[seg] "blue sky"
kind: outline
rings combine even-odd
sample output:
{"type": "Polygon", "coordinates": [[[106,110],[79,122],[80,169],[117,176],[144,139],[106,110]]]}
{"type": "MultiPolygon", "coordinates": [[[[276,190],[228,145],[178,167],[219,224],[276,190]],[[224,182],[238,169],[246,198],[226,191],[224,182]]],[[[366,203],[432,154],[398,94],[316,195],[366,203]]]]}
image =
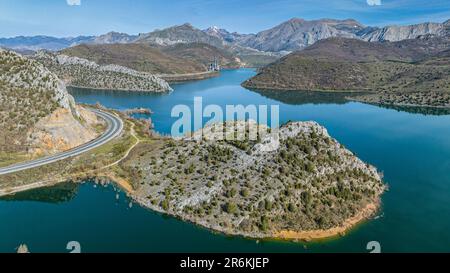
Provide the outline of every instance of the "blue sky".
{"type": "Polygon", "coordinates": [[[151,31],[155,29],[190,22],[196,27],[203,28],[214,25],[243,33],[252,33],[269,28],[291,18],[296,17],[307,19],[334,18],[340,19],[349,18],[354,18],[367,25],[409,24],[427,21],[441,22],[450,19],[450,0],[115,0],[0,0],[0,37],[8,37],[22,35],[48,35],[61,37],[83,35],[96,35],[105,33],[111,30],[133,34],[151,31]]]}

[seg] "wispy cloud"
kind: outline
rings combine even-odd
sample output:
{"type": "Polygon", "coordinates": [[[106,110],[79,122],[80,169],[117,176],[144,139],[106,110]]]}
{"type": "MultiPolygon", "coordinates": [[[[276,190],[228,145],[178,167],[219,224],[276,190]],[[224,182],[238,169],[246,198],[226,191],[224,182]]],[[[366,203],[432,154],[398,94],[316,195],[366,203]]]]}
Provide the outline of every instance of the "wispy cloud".
{"type": "Polygon", "coordinates": [[[381,6],[382,4],[381,0],[367,0],[367,4],[371,6],[381,6]]]}
{"type": "Polygon", "coordinates": [[[66,0],[67,4],[71,6],[80,6],[81,4],[81,0],[66,0]]]}

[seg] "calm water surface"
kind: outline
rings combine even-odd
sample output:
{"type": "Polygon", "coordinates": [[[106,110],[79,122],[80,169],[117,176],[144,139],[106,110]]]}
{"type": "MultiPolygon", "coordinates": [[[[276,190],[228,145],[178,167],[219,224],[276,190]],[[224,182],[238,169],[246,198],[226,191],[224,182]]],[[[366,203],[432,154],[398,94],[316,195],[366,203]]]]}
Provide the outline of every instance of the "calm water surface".
{"type": "Polygon", "coordinates": [[[282,92],[253,92],[240,87],[240,83],[255,74],[254,70],[242,69],[222,72],[220,77],[207,80],[174,85],[175,91],[170,94],[161,95],[82,90],[71,90],[77,101],[84,103],[99,103],[118,110],[146,106],[155,112],[151,117],[158,132],[168,134],[175,119],[170,117],[172,106],[179,104],[193,105],[194,96],[202,96],[204,104],[217,104],[223,106],[227,104],[279,104],[281,122],[292,120],[314,120],[325,126],[330,134],[365,161],[376,166],[383,173],[390,189],[383,197],[383,207],[378,218],[364,223],[342,238],[313,243],[261,242],[239,238],[230,238],[142,208],[135,204],[130,208],[128,199],[113,187],[95,187],[91,182],[78,186],[65,184],[49,189],[42,189],[20,194],[11,199],[0,200],[0,252],[12,252],[21,243],[26,243],[31,251],[40,252],[54,251],[66,252],[67,241],[80,241],[83,252],[367,252],[366,245],[368,241],[379,241],[384,252],[450,252],[450,123],[450,117],[446,112],[423,109],[391,109],[358,103],[348,102],[340,95],[282,92]]]}

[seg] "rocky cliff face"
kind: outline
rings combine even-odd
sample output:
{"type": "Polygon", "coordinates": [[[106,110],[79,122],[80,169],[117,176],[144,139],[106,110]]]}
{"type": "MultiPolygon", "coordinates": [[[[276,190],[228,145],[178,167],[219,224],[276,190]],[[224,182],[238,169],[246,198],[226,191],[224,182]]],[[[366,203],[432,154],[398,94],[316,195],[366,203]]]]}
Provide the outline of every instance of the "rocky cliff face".
{"type": "Polygon", "coordinates": [[[113,32],[109,32],[109,33],[101,35],[97,37],[92,41],[87,43],[90,44],[116,44],[114,43],[124,44],[134,42],[138,36],[133,35],[129,35],[125,33],[113,32]]]}
{"type": "Polygon", "coordinates": [[[195,28],[190,24],[187,23],[182,25],[173,27],[167,28],[163,30],[158,30],[145,34],[140,35],[136,40],[136,42],[141,43],[146,43],[160,45],[164,46],[177,44],[180,43],[204,43],[212,45],[216,47],[222,47],[224,44],[223,40],[217,37],[209,35],[199,29],[195,28]]]}
{"type": "Polygon", "coordinates": [[[202,31],[211,36],[212,36],[216,37],[228,43],[233,43],[238,41],[246,37],[252,36],[249,34],[240,34],[236,32],[231,33],[225,29],[220,28],[216,26],[214,26],[208,28],[202,31]]]}
{"type": "Polygon", "coordinates": [[[98,134],[94,128],[95,125],[104,122],[97,119],[95,114],[81,107],[77,106],[77,112],[79,113],[79,117],[75,119],[69,110],[61,108],[54,111],[49,115],[39,120],[30,132],[27,142],[30,143],[30,148],[28,151],[33,157],[50,154],[71,149],[90,141],[95,138],[98,134]],[[83,123],[78,121],[83,119],[83,123]]]}
{"type": "Polygon", "coordinates": [[[15,162],[20,156],[23,160],[23,156],[35,156],[69,149],[91,140],[96,137],[97,133],[93,126],[99,122],[94,115],[89,117],[90,112],[75,105],[73,97],[68,94],[64,84],[60,79],[41,64],[35,61],[12,52],[0,49],[0,163],[5,155],[10,161],[15,162]]]}
{"type": "Polygon", "coordinates": [[[338,37],[357,38],[356,33],[364,28],[360,23],[353,20],[329,20],[331,19],[308,21],[298,18],[294,18],[271,29],[259,33],[253,36],[247,37],[238,42],[241,45],[264,51],[272,51],[276,52],[281,51],[292,51],[304,48],[320,40],[332,37],[338,37]]]}
{"type": "Polygon", "coordinates": [[[365,33],[364,32],[360,33],[362,35],[358,36],[363,40],[372,42],[375,41],[391,41],[391,42],[404,40],[409,39],[415,39],[421,36],[430,34],[440,36],[444,34],[444,24],[434,23],[424,23],[420,24],[405,26],[390,26],[384,27],[380,29],[375,28],[365,33]]]}
{"type": "Polygon", "coordinates": [[[360,39],[366,41],[374,42],[387,41],[400,41],[410,39],[414,39],[426,35],[431,35],[440,36],[445,35],[445,30],[448,25],[448,21],[443,23],[427,23],[405,26],[387,26],[382,28],[372,27],[366,27],[353,19],[341,20],[324,19],[320,20],[308,21],[302,19],[294,18],[275,27],[257,34],[244,37],[236,41],[238,44],[265,51],[293,51],[302,49],[319,41],[329,38],[336,37],[360,39]]]}

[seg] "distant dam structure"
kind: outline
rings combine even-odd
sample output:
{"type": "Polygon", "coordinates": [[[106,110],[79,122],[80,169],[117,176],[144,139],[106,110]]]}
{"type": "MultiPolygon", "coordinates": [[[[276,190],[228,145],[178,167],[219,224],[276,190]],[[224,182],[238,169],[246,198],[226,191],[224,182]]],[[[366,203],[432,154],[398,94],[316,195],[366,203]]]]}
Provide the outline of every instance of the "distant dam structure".
{"type": "Polygon", "coordinates": [[[212,62],[210,64],[208,68],[209,71],[220,71],[220,65],[217,57],[215,55],[214,58],[212,62]]]}

